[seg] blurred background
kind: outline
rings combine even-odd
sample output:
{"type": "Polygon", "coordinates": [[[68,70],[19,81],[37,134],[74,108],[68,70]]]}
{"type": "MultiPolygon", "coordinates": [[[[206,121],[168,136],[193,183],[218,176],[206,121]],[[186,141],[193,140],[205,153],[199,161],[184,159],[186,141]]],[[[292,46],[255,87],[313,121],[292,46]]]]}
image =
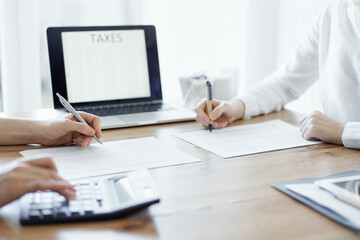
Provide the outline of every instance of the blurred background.
{"type": "MultiPolygon", "coordinates": [[[[0,90],[0,111],[13,112],[31,111],[35,109],[52,107],[51,86],[46,37],[46,28],[50,26],[79,26],[151,24],[156,26],[157,31],[160,66],[163,89],[163,96],[165,101],[181,103],[182,97],[178,77],[187,76],[200,71],[211,74],[224,69],[235,71],[238,77],[237,92],[241,93],[247,90],[284,63],[294,51],[298,43],[305,35],[329,0],[175,0],[171,1],[167,0],[0,0],[0,69],[1,73],[0,90]]],[[[321,110],[317,93],[317,84],[314,84],[301,98],[289,104],[288,108],[305,113],[316,109],[321,110]]]]}

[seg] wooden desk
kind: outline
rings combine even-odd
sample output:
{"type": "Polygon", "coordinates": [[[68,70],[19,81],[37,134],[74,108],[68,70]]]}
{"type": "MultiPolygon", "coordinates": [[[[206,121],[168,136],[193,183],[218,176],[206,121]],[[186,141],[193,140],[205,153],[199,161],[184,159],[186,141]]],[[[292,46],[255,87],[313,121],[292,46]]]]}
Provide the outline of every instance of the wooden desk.
{"type": "MultiPolygon", "coordinates": [[[[283,194],[271,188],[271,184],[280,181],[310,177],[319,177],[349,170],[360,169],[360,151],[328,144],[297,148],[228,159],[223,159],[213,154],[174,137],[175,133],[203,129],[200,124],[193,122],[103,131],[103,141],[150,136],[155,136],[203,161],[198,163],[156,169],[150,170],[161,192],[161,203],[127,219],[82,223],[21,227],[18,222],[17,202],[4,207],[0,212],[0,238],[9,239],[25,239],[29,240],[54,239],[187,239],[354,239],[358,237],[352,232],[283,194]]],[[[293,124],[297,123],[298,115],[287,110],[243,121],[239,121],[232,125],[254,123],[279,118],[293,124]]],[[[20,156],[19,151],[32,148],[30,146],[16,146],[12,147],[0,147],[0,162],[7,162],[20,156]]],[[[34,113],[35,117],[44,116],[34,113]]]]}

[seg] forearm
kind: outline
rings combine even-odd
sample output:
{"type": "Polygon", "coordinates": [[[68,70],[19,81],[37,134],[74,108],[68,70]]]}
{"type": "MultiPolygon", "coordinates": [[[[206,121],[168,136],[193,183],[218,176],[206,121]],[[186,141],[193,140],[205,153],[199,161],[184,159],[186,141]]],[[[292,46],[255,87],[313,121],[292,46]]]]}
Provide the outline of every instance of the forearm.
{"type": "Polygon", "coordinates": [[[41,122],[37,121],[28,120],[22,119],[10,119],[0,118],[0,145],[11,145],[32,144],[41,143],[41,136],[40,134],[41,122]]]}

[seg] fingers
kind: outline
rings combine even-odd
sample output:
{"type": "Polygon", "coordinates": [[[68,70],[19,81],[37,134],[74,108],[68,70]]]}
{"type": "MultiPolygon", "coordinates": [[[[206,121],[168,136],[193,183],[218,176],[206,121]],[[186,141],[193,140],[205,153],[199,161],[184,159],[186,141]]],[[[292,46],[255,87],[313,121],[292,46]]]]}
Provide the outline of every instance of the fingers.
{"type": "Polygon", "coordinates": [[[80,123],[81,122],[76,122],[71,120],[67,120],[65,124],[66,130],[68,132],[78,132],[84,135],[88,136],[92,136],[95,134],[95,130],[86,124],[80,123]]]}
{"type": "MultiPolygon", "coordinates": [[[[209,117],[207,114],[207,101],[205,98],[203,101],[199,103],[195,110],[196,114],[197,112],[196,121],[197,121],[201,123],[205,126],[208,126],[211,117],[211,120],[215,121],[216,120],[221,116],[221,113],[218,117],[214,118],[213,116],[213,112],[218,108],[221,106],[221,102],[216,100],[215,100],[210,101],[212,102],[213,109],[210,115],[210,118],[209,117]]],[[[221,128],[221,126],[224,126],[225,122],[217,123],[214,122],[213,125],[214,128],[221,128]]]]}
{"type": "Polygon", "coordinates": [[[87,113],[83,112],[78,112],[85,121],[95,130],[96,134],[97,137],[101,138],[102,135],[101,130],[101,122],[100,118],[92,114],[87,113]]]}
{"type": "Polygon", "coordinates": [[[13,170],[14,172],[20,175],[29,175],[39,177],[44,179],[48,179],[61,180],[62,178],[58,175],[56,170],[51,169],[44,166],[39,166],[33,165],[29,162],[34,162],[37,160],[31,160],[29,161],[25,161],[17,165],[13,170]]]}
{"type": "Polygon", "coordinates": [[[23,162],[24,162],[31,165],[44,168],[50,169],[56,172],[57,170],[55,164],[51,158],[47,157],[46,158],[32,159],[27,160],[23,160],[23,162]]]}
{"type": "Polygon", "coordinates": [[[40,191],[49,190],[57,192],[62,195],[68,198],[72,198],[76,196],[75,195],[76,190],[67,182],[63,180],[45,180],[47,181],[41,180],[34,180],[29,182],[27,192],[34,192],[40,190],[40,191]]]}
{"type": "Polygon", "coordinates": [[[93,139],[93,137],[88,137],[81,135],[79,135],[79,136],[73,139],[73,140],[75,143],[76,144],[79,146],[84,147],[88,146],[92,141],[93,139]]]}
{"type": "MultiPolygon", "coordinates": [[[[92,136],[96,134],[97,137],[101,138],[102,135],[101,130],[101,123],[100,119],[96,116],[88,113],[82,112],[78,112],[81,116],[89,125],[84,124],[79,122],[69,120],[68,125],[68,129],[75,132],[73,136],[73,142],[79,146],[84,147],[88,146],[92,141],[93,140],[92,136]]],[[[71,114],[72,118],[73,120],[73,116],[71,114]]]]}
{"type": "Polygon", "coordinates": [[[303,123],[308,116],[309,115],[306,115],[304,116],[300,119],[298,123],[301,125],[299,126],[303,125],[303,123]]]}
{"type": "Polygon", "coordinates": [[[302,125],[303,125],[303,123],[311,118],[314,118],[315,116],[319,116],[324,114],[319,111],[315,111],[311,113],[304,116],[299,120],[299,124],[302,125]]]}
{"type": "Polygon", "coordinates": [[[67,182],[60,177],[57,173],[54,165],[52,160],[48,158],[41,158],[43,159],[24,160],[15,162],[14,163],[9,170],[1,174],[0,188],[3,189],[3,193],[6,193],[4,199],[3,197],[2,202],[0,198],[0,205],[3,205],[7,203],[20,197],[26,193],[30,192],[34,192],[38,190],[50,190],[58,192],[66,197],[70,198],[74,197],[75,193],[75,189],[67,182]]]}
{"type": "Polygon", "coordinates": [[[66,181],[59,176],[56,171],[48,168],[39,167],[37,166],[29,165],[24,168],[22,173],[19,173],[22,175],[23,179],[27,179],[26,184],[27,182],[25,192],[33,192],[39,190],[50,190],[55,191],[69,198],[73,197],[75,193],[75,189],[66,181]]]}
{"type": "Polygon", "coordinates": [[[305,116],[299,121],[300,125],[300,131],[303,138],[307,140],[318,140],[318,138],[316,136],[318,131],[316,130],[320,120],[324,115],[321,112],[317,111],[312,112],[312,113],[305,116]]]}
{"type": "Polygon", "coordinates": [[[210,115],[210,119],[214,121],[215,120],[219,118],[223,113],[230,110],[230,108],[229,104],[225,103],[221,103],[219,106],[214,109],[213,110],[210,115]]]}
{"type": "Polygon", "coordinates": [[[215,121],[214,123],[213,121],[213,127],[214,129],[223,128],[227,126],[228,124],[228,122],[224,121],[219,122],[215,121]]]}
{"type": "Polygon", "coordinates": [[[209,124],[210,120],[207,114],[205,113],[207,102],[208,101],[204,100],[203,101],[199,103],[195,110],[196,114],[197,114],[196,119],[196,121],[201,123],[205,126],[207,126],[209,124]]]}

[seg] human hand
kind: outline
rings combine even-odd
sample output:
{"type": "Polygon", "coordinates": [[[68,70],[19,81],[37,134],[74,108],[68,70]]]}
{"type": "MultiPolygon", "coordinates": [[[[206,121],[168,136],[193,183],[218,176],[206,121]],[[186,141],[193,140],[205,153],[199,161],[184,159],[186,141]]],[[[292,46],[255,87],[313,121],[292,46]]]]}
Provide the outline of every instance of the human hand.
{"type": "Polygon", "coordinates": [[[197,112],[196,121],[202,123],[207,128],[211,118],[213,122],[213,128],[222,128],[226,126],[230,123],[238,119],[243,118],[245,109],[244,103],[240,100],[234,99],[230,101],[225,101],[211,100],[213,109],[209,117],[207,114],[207,101],[206,99],[199,103],[195,110],[196,114],[197,112]]]}
{"type": "Polygon", "coordinates": [[[94,133],[99,138],[101,138],[101,130],[100,119],[96,116],[88,113],[82,112],[78,112],[88,125],[79,122],[73,114],[67,114],[65,117],[41,122],[40,127],[36,130],[39,132],[34,134],[40,134],[40,143],[45,146],[54,145],[62,145],[66,144],[75,143],[80,146],[85,147],[91,143],[94,133]]]}
{"type": "Polygon", "coordinates": [[[40,158],[42,159],[24,160],[17,160],[6,165],[0,172],[0,190],[1,194],[0,199],[0,207],[16,199],[29,192],[34,192],[38,190],[50,190],[58,192],[68,198],[73,198],[75,195],[75,189],[67,182],[58,176],[54,162],[49,158],[40,158]]]}
{"type": "Polygon", "coordinates": [[[308,140],[320,140],[325,142],[337,144],[342,146],[342,134],[345,127],[345,123],[339,122],[332,119],[319,111],[316,111],[310,114],[309,114],[304,117],[299,121],[300,125],[300,130],[303,137],[308,140]]]}

